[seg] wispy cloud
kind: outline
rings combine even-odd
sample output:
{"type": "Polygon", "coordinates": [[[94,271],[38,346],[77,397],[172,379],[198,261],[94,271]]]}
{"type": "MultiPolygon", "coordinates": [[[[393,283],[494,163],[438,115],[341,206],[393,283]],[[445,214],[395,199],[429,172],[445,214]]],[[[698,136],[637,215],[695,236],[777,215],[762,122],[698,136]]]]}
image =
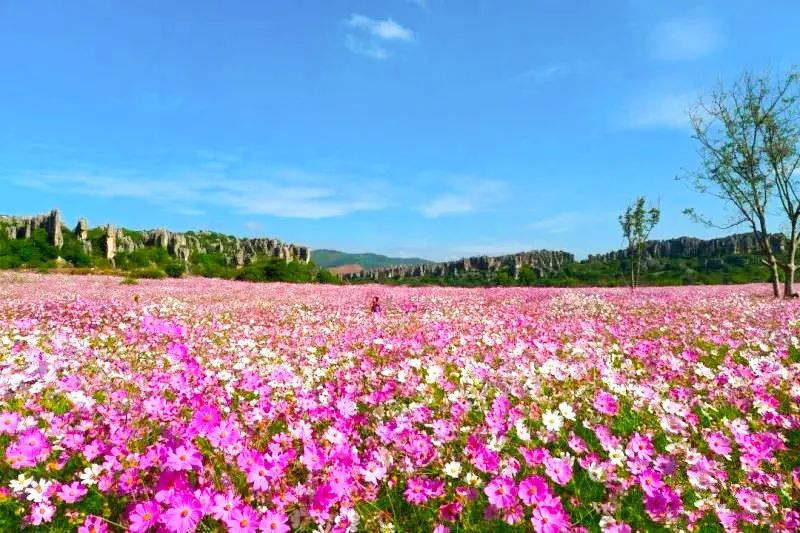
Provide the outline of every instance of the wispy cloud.
{"type": "Polygon", "coordinates": [[[686,129],[690,127],[688,112],[698,97],[696,92],[687,91],[676,93],[655,94],[635,100],[623,115],[621,124],[628,129],[649,129],[653,128],[686,129]]]}
{"type": "Polygon", "coordinates": [[[414,40],[414,35],[412,31],[391,19],[375,19],[359,14],[352,14],[346,21],[346,25],[352,30],[346,34],[345,45],[354,53],[380,60],[388,59],[391,55],[388,45],[397,42],[410,42],[414,40]]]}
{"type": "Polygon", "coordinates": [[[427,0],[407,0],[407,1],[416,5],[421,8],[426,9],[427,9],[428,5],[428,4],[427,0]]]}
{"type": "Polygon", "coordinates": [[[573,211],[569,211],[556,214],[552,216],[532,222],[526,226],[528,229],[545,234],[552,235],[567,233],[577,229],[589,219],[587,215],[581,212],[573,211]]]}
{"type": "Polygon", "coordinates": [[[451,178],[451,190],[428,201],[419,208],[423,215],[430,218],[436,218],[440,216],[466,214],[486,210],[505,199],[508,194],[508,186],[504,181],[480,179],[469,177],[451,178]]]}
{"type": "Polygon", "coordinates": [[[671,61],[686,60],[695,60],[714,52],[722,46],[724,40],[721,31],[713,20],[702,17],[689,17],[669,20],[659,25],[652,34],[652,48],[653,56],[658,59],[671,61]]]}
{"type": "MultiPolygon", "coordinates": [[[[202,214],[204,206],[224,206],[238,214],[267,215],[289,218],[318,219],[345,215],[353,212],[379,209],[385,206],[384,197],[373,188],[338,186],[334,188],[324,184],[333,182],[331,176],[302,173],[293,174],[295,181],[289,180],[287,172],[275,172],[267,179],[238,179],[174,174],[155,179],[138,176],[122,172],[37,172],[15,178],[17,185],[46,190],[55,190],[76,195],[106,198],[126,198],[140,200],[145,203],[164,206],[175,212],[186,214],[202,214]]],[[[347,183],[347,180],[336,179],[336,183],[347,183]]]]}
{"type": "Polygon", "coordinates": [[[550,80],[567,73],[569,69],[564,65],[549,65],[547,66],[539,66],[524,71],[518,75],[520,80],[528,81],[543,82],[550,80]]]}

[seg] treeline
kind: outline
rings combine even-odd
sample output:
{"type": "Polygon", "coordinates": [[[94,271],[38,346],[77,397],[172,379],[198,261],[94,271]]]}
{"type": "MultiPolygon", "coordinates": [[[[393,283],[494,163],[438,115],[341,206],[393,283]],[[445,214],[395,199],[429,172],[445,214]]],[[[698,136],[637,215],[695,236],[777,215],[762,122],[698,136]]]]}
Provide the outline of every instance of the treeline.
{"type": "MultiPolygon", "coordinates": [[[[466,272],[456,276],[428,276],[383,280],[385,284],[413,286],[437,285],[459,287],[522,286],[537,287],[575,287],[586,286],[615,287],[629,285],[630,259],[596,262],[583,261],[567,264],[554,274],[539,277],[530,267],[523,267],[515,279],[510,271],[502,270],[494,272],[484,271],[466,272]]],[[[668,258],[648,259],[643,263],[639,284],[650,286],[671,286],[701,284],[738,284],[768,281],[758,255],[731,255],[726,257],[712,258],[668,258]]]]}

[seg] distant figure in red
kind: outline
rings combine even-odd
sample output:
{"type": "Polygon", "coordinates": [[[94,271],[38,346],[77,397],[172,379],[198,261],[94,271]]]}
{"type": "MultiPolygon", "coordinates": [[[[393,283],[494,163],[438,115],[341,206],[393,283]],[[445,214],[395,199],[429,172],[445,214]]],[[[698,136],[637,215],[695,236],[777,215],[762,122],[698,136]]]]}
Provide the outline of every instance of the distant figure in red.
{"type": "Polygon", "coordinates": [[[371,312],[376,313],[380,313],[381,311],[381,307],[380,305],[378,296],[374,296],[370,305],[370,308],[371,312]]]}

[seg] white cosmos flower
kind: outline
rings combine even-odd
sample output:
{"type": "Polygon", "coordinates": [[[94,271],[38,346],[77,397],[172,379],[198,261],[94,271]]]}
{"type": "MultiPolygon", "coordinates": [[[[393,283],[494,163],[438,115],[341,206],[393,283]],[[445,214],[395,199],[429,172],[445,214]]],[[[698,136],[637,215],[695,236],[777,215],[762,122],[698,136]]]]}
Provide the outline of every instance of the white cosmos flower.
{"type": "Polygon", "coordinates": [[[39,479],[41,480],[32,482],[25,490],[27,494],[27,500],[36,503],[41,503],[47,499],[45,495],[52,482],[44,479],[39,479]]]}
{"type": "Polygon", "coordinates": [[[452,478],[457,478],[461,475],[462,468],[460,462],[452,461],[444,465],[443,472],[448,476],[452,478]]]}
{"type": "Polygon", "coordinates": [[[622,466],[623,462],[625,458],[625,452],[620,448],[612,448],[609,452],[609,459],[611,463],[617,466],[622,466]]]}
{"type": "Polygon", "coordinates": [[[563,417],[558,413],[554,411],[546,411],[542,416],[542,422],[545,427],[548,431],[554,432],[558,432],[563,425],[563,417]]]}
{"type": "Polygon", "coordinates": [[[466,483],[471,486],[476,487],[480,486],[481,485],[481,481],[479,477],[473,473],[472,472],[468,472],[464,478],[466,483]]]}
{"type": "Polygon", "coordinates": [[[99,475],[103,472],[103,468],[101,465],[93,464],[88,466],[81,472],[80,477],[81,481],[87,486],[91,486],[95,484],[99,475]]]}
{"type": "Polygon", "coordinates": [[[433,365],[427,368],[426,382],[429,384],[432,384],[437,382],[439,378],[443,375],[443,369],[437,365],[433,365]]]}
{"type": "Polygon", "coordinates": [[[529,430],[522,419],[520,419],[515,422],[515,428],[517,436],[521,441],[525,442],[529,442],[531,439],[531,435],[529,430]]]}
{"type": "Polygon", "coordinates": [[[559,405],[559,410],[565,419],[572,421],[576,420],[576,414],[574,410],[571,405],[565,402],[561,402],[559,405]]]}
{"type": "Polygon", "coordinates": [[[34,481],[30,478],[26,477],[24,473],[21,473],[16,479],[12,479],[9,483],[9,486],[13,492],[20,493],[24,491],[34,481]]]}

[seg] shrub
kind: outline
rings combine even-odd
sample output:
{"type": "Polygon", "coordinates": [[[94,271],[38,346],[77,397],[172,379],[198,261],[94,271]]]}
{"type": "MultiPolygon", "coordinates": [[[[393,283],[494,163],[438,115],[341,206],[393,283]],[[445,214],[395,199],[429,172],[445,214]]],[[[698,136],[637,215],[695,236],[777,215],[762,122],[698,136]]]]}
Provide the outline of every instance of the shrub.
{"type": "Polygon", "coordinates": [[[163,279],[166,277],[166,273],[162,270],[158,268],[154,267],[148,267],[131,271],[130,275],[137,278],[146,279],[163,279]]]}
{"type": "Polygon", "coordinates": [[[186,271],[186,267],[182,262],[178,261],[171,261],[164,266],[164,271],[166,275],[172,278],[180,278],[186,271]]]}

